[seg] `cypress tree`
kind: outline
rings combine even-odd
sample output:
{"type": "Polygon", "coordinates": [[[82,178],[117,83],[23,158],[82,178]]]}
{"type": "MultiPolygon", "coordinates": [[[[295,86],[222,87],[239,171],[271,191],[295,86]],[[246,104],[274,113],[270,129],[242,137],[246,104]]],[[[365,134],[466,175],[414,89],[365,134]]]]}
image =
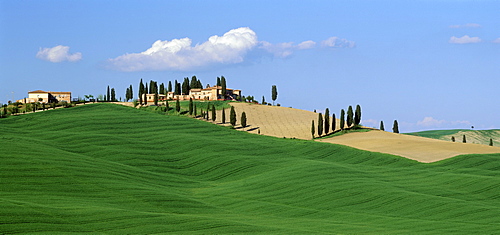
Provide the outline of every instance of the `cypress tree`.
{"type": "Polygon", "coordinates": [[[217,77],[216,86],[221,86],[221,81],[220,77],[217,77]]]}
{"type": "Polygon", "coordinates": [[[463,136],[463,141],[461,142],[466,143],[467,141],[466,140],[466,136],[464,134],[463,136]]]}
{"type": "Polygon", "coordinates": [[[166,107],[165,111],[168,115],[169,107],[169,103],[168,100],[166,103],[166,107]]]}
{"type": "Polygon", "coordinates": [[[222,112],[222,117],[221,120],[222,118],[222,123],[225,124],[225,110],[223,107],[222,112]]]}
{"type": "Polygon", "coordinates": [[[318,116],[318,135],[320,138],[323,133],[323,117],[321,113],[319,113],[318,116]]]}
{"type": "Polygon", "coordinates": [[[383,131],[385,131],[384,124],[382,120],[380,123],[380,128],[379,129],[383,131]]]}
{"type": "Polygon", "coordinates": [[[209,114],[210,108],[210,104],[207,104],[206,116],[206,120],[209,120],[209,114]]]}
{"type": "Polygon", "coordinates": [[[226,80],[224,76],[221,76],[221,80],[222,92],[221,90],[222,94],[222,99],[225,100],[226,98],[227,89],[226,80]]]}
{"type": "Polygon", "coordinates": [[[353,122],[353,110],[352,106],[350,106],[348,107],[347,116],[347,124],[348,128],[352,126],[353,122]]]}
{"type": "Polygon", "coordinates": [[[274,107],[274,103],[277,98],[278,94],[276,85],[272,85],[272,95],[273,105],[274,107]]]}
{"type": "Polygon", "coordinates": [[[241,124],[244,129],[247,125],[247,122],[246,113],[244,112],[242,112],[241,117],[241,124]]]}
{"type": "Polygon", "coordinates": [[[360,124],[361,120],[361,109],[360,105],[357,105],[356,107],[354,121],[354,125],[358,126],[360,124]]]}
{"type": "Polygon", "coordinates": [[[326,107],[324,120],[324,127],[325,125],[324,130],[326,136],[329,133],[330,129],[330,118],[329,109],[327,108],[326,107]]]}
{"type": "Polygon", "coordinates": [[[174,94],[176,95],[180,95],[181,89],[180,90],[180,85],[177,81],[176,79],[175,81],[175,85],[174,90],[175,88],[174,94]]]}
{"type": "Polygon", "coordinates": [[[109,102],[110,100],[110,88],[108,84],[107,89],[107,94],[106,98],[107,96],[106,101],[109,102]]]}
{"type": "Polygon", "coordinates": [[[178,98],[176,101],[176,112],[179,113],[181,109],[180,104],[180,102],[178,98]]]}
{"type": "Polygon", "coordinates": [[[168,92],[172,92],[172,84],[170,80],[168,83],[167,92],[168,94],[168,92]]]}
{"type": "Polygon", "coordinates": [[[110,101],[112,102],[116,102],[116,93],[114,88],[111,88],[111,100],[110,101]]]}
{"type": "Polygon", "coordinates": [[[339,128],[342,130],[344,130],[345,126],[345,112],[342,108],[341,110],[340,119],[340,124],[339,128]]]}
{"type": "Polygon", "coordinates": [[[336,118],[334,112],[332,115],[332,131],[333,133],[336,129],[336,118]]]}
{"type": "Polygon", "coordinates": [[[214,121],[215,123],[216,119],[216,112],[215,105],[213,105],[212,108],[212,121],[214,121]]]}
{"type": "Polygon", "coordinates": [[[393,133],[399,133],[399,129],[397,120],[394,120],[393,127],[393,133]]]}
{"type": "Polygon", "coordinates": [[[489,146],[493,146],[493,141],[491,137],[490,139],[489,146]]]}
{"type": "Polygon", "coordinates": [[[455,137],[453,135],[451,138],[452,143],[453,142],[455,142],[455,137]]]}
{"type": "Polygon", "coordinates": [[[233,127],[236,125],[236,114],[233,106],[231,106],[230,113],[230,122],[233,127]]]}
{"type": "Polygon", "coordinates": [[[266,97],[262,96],[262,103],[261,104],[265,105],[265,98],[266,97]]]}
{"type": "Polygon", "coordinates": [[[145,87],[143,92],[144,96],[144,104],[147,105],[147,96],[149,89],[148,91],[148,86],[146,82],[145,87]]]}
{"type": "Polygon", "coordinates": [[[130,100],[131,100],[135,99],[132,97],[134,96],[133,93],[133,89],[132,85],[130,85],[129,90],[130,97],[129,95],[130,100]]]}
{"type": "Polygon", "coordinates": [[[315,124],[313,119],[312,121],[311,130],[312,137],[314,140],[315,131],[315,127],[316,129],[315,124]]]}
{"type": "Polygon", "coordinates": [[[141,78],[139,86],[139,90],[138,92],[139,98],[139,102],[142,106],[143,99],[143,96],[142,96],[144,89],[144,85],[142,79],[143,78],[141,78]]]}
{"type": "Polygon", "coordinates": [[[196,118],[197,114],[197,106],[198,105],[194,104],[194,115],[196,118]]]}
{"type": "Polygon", "coordinates": [[[193,102],[192,98],[190,98],[189,103],[189,115],[193,115],[193,102]]]}
{"type": "Polygon", "coordinates": [[[159,95],[157,91],[155,91],[154,94],[154,105],[157,106],[158,104],[159,95]]]}

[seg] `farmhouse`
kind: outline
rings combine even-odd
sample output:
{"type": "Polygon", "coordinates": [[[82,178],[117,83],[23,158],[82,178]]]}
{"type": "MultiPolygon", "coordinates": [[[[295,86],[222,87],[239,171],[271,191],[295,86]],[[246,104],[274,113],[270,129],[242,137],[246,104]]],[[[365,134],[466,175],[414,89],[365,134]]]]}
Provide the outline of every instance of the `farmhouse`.
{"type": "MultiPolygon", "coordinates": [[[[215,86],[211,87],[208,87],[204,89],[191,89],[188,94],[175,95],[174,92],[169,92],[166,95],[162,94],[158,94],[158,101],[173,100],[189,100],[190,98],[194,100],[223,100],[224,98],[222,94],[222,86],[215,86]]],[[[226,95],[225,99],[234,100],[238,99],[241,95],[241,90],[231,89],[226,89],[226,95]]],[[[145,94],[146,99],[148,103],[154,102],[154,94],[145,94]]],[[[144,94],[142,98],[144,99],[144,94]]]]}
{"type": "Polygon", "coordinates": [[[48,91],[37,90],[33,91],[29,91],[28,93],[28,97],[17,101],[17,102],[26,103],[36,103],[34,102],[47,103],[66,102],[70,103],[71,101],[71,92],[56,92],[48,91]]]}

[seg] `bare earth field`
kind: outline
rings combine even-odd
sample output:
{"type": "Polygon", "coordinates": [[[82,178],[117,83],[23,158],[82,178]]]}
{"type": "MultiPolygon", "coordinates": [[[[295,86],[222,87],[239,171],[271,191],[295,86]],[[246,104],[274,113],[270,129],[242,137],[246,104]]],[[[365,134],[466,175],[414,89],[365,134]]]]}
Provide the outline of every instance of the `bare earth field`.
{"type": "MultiPolygon", "coordinates": [[[[313,112],[302,110],[284,107],[260,105],[256,104],[238,103],[229,103],[234,107],[237,114],[237,124],[239,125],[242,111],[246,113],[248,126],[242,130],[257,134],[260,129],[260,134],[282,138],[311,139],[311,120],[317,120],[318,114],[313,112]]],[[[226,120],[229,120],[229,110],[226,110],[226,120]]],[[[217,118],[221,117],[220,111],[217,118]]]]}
{"type": "Polygon", "coordinates": [[[494,147],[476,144],[444,141],[421,137],[398,134],[387,132],[374,130],[369,132],[351,133],[331,138],[318,140],[318,141],[345,145],[365,150],[376,152],[386,153],[400,156],[426,163],[438,161],[459,155],[468,154],[477,154],[500,153],[500,147],[494,147]]]}
{"type": "MultiPolygon", "coordinates": [[[[426,163],[438,161],[460,155],[467,154],[477,154],[500,153],[500,147],[493,147],[485,145],[466,143],[453,142],[420,137],[374,130],[369,132],[352,133],[325,139],[319,139],[316,141],[346,145],[360,149],[376,152],[386,153],[404,157],[426,163]]],[[[260,134],[278,137],[305,139],[311,139],[311,120],[317,121],[318,113],[290,108],[240,103],[231,103],[235,108],[238,118],[239,124],[239,118],[242,112],[246,112],[249,126],[243,130],[253,133],[257,133],[260,128],[260,134]]],[[[229,111],[226,109],[226,120],[229,120],[229,111]]]]}

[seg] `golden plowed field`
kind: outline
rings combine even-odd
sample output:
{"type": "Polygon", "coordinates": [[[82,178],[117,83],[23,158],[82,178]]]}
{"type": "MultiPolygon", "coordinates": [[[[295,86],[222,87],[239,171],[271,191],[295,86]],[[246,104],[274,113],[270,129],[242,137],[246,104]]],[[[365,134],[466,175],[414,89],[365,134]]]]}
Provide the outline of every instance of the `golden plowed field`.
{"type": "MultiPolygon", "coordinates": [[[[477,154],[500,153],[500,147],[494,147],[483,145],[467,143],[458,143],[421,137],[398,134],[382,131],[374,130],[367,132],[352,133],[325,139],[319,139],[316,141],[346,145],[360,149],[371,151],[391,154],[408,158],[427,163],[441,160],[464,154],[477,154]]],[[[239,118],[242,112],[246,112],[248,127],[238,130],[243,130],[255,133],[260,129],[260,134],[279,137],[306,139],[311,139],[311,120],[317,120],[319,114],[312,112],[290,108],[240,103],[231,103],[235,108],[238,118],[239,124],[239,118]]],[[[229,120],[229,111],[226,109],[226,120],[229,120]]]]}

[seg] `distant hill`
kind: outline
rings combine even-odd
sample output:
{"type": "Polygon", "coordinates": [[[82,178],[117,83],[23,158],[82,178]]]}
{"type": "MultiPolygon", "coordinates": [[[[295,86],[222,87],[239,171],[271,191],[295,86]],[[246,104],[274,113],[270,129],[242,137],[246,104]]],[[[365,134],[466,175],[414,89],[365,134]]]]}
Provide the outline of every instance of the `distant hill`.
{"type": "Polygon", "coordinates": [[[478,130],[456,129],[451,130],[435,130],[418,132],[408,133],[405,134],[424,137],[443,140],[447,141],[451,141],[451,137],[454,136],[457,142],[461,142],[464,134],[468,143],[474,143],[478,144],[489,145],[490,138],[493,139],[494,146],[500,146],[500,129],[484,130],[478,130]]]}
{"type": "Polygon", "coordinates": [[[184,116],[165,115],[113,104],[89,104],[83,106],[15,116],[0,120],[0,233],[69,233],[140,234],[163,233],[233,234],[237,233],[286,234],[324,233],[347,234],[493,234],[500,231],[498,216],[500,212],[500,154],[480,155],[465,155],[427,164],[392,155],[358,150],[350,147],[307,140],[285,139],[245,133],[184,116]]]}

